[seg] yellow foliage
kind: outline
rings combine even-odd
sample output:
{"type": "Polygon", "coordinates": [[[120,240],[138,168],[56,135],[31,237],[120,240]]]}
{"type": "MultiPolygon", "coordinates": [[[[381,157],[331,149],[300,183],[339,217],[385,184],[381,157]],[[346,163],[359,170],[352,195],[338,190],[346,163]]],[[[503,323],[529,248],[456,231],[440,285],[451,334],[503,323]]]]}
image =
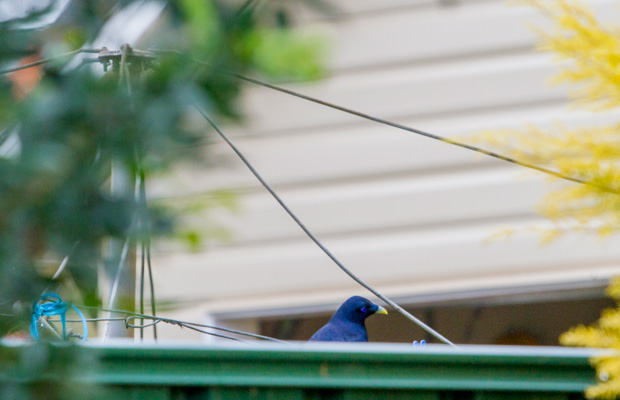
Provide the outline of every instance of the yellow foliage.
{"type": "MultiPolygon", "coordinates": [[[[472,139],[520,161],[556,171],[563,175],[594,183],[596,185],[562,184],[543,199],[538,210],[554,222],[557,228],[543,233],[543,241],[549,241],[567,229],[593,230],[603,237],[620,231],[620,122],[610,126],[570,129],[559,123],[547,132],[531,125],[519,131],[501,130],[481,132],[472,139]],[[611,192],[596,186],[611,188],[611,192]]],[[[600,23],[587,5],[577,0],[525,0],[525,3],[542,11],[551,21],[551,28],[540,32],[541,41],[537,49],[553,53],[558,61],[568,64],[553,80],[557,83],[567,83],[571,85],[576,106],[594,110],[610,109],[620,106],[620,29],[600,23]]],[[[560,342],[565,345],[612,349],[612,353],[592,360],[600,382],[586,391],[587,398],[613,399],[620,398],[620,354],[614,352],[620,350],[620,279],[616,278],[606,292],[619,304],[616,308],[604,311],[597,323],[590,326],[578,326],[560,336],[560,342]]]]}
{"type": "MultiPolygon", "coordinates": [[[[560,336],[560,342],[564,345],[612,349],[616,351],[620,350],[620,278],[614,278],[607,290],[607,294],[616,300],[618,306],[613,309],[608,309],[604,311],[597,323],[590,326],[581,325],[573,328],[560,336]]],[[[596,399],[615,399],[620,397],[620,353],[612,354],[604,356],[596,357],[591,360],[596,370],[600,382],[595,386],[586,389],[586,397],[596,399]]]]}
{"type": "Polygon", "coordinates": [[[608,287],[606,291],[607,295],[611,297],[617,301],[618,302],[620,302],[620,277],[615,277],[612,281],[610,285],[608,287]]]}
{"type": "MultiPolygon", "coordinates": [[[[608,288],[607,293],[617,301],[617,308],[605,310],[598,321],[591,326],[580,325],[561,335],[560,342],[564,345],[611,349],[615,351],[620,351],[620,279],[615,278],[608,288]]],[[[591,360],[596,370],[599,381],[597,385],[587,389],[586,394],[587,398],[606,399],[615,399],[620,397],[620,353],[614,353],[608,355],[596,357],[591,360]]]]}
{"type": "MultiPolygon", "coordinates": [[[[548,16],[553,25],[546,31],[540,31],[541,41],[538,49],[554,53],[558,60],[571,62],[556,77],[555,82],[569,82],[575,89],[573,93],[579,106],[597,109],[606,109],[620,106],[620,29],[602,26],[586,4],[575,0],[525,0],[526,4],[536,7],[548,16]]],[[[530,124],[521,131],[507,130],[487,131],[471,136],[472,140],[521,161],[550,169],[569,176],[620,192],[620,122],[612,125],[577,129],[570,129],[557,122],[552,128],[546,131],[530,124]]],[[[559,225],[597,232],[601,236],[606,236],[620,231],[620,196],[600,188],[586,185],[571,184],[565,184],[553,191],[541,201],[538,211],[559,225]]],[[[557,229],[544,235],[544,241],[554,237],[566,229],[557,229]]]]}
{"type": "Polygon", "coordinates": [[[608,382],[603,382],[596,386],[591,387],[587,389],[585,394],[587,398],[606,399],[616,399],[620,390],[620,381],[610,381],[608,382]]]}
{"type": "Polygon", "coordinates": [[[602,26],[586,4],[578,1],[562,0],[552,1],[534,0],[525,2],[534,6],[545,12],[549,17],[553,24],[552,28],[546,32],[541,32],[542,40],[538,47],[540,50],[552,52],[560,60],[570,60],[574,65],[566,69],[556,76],[556,82],[568,82],[580,85],[575,92],[576,97],[585,104],[599,108],[612,108],[620,105],[620,41],[617,28],[602,26]]]}

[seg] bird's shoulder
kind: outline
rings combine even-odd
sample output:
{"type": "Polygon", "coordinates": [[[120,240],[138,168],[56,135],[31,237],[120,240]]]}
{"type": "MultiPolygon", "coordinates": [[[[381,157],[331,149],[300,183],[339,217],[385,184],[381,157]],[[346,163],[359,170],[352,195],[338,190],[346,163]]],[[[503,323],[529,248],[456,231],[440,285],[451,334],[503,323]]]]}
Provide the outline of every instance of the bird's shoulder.
{"type": "Polygon", "coordinates": [[[334,341],[357,342],[364,342],[368,341],[367,332],[364,326],[346,321],[331,321],[317,331],[310,339],[310,341],[334,341]]]}

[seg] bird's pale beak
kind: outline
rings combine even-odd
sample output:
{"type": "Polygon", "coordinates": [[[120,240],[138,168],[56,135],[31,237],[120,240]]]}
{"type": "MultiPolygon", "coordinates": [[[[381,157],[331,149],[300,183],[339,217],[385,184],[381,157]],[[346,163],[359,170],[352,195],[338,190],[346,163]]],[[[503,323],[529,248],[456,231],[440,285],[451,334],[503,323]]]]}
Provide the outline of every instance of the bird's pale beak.
{"type": "Polygon", "coordinates": [[[385,308],[384,308],[380,306],[376,306],[378,307],[376,311],[375,310],[375,314],[382,314],[387,315],[388,313],[385,308]]]}

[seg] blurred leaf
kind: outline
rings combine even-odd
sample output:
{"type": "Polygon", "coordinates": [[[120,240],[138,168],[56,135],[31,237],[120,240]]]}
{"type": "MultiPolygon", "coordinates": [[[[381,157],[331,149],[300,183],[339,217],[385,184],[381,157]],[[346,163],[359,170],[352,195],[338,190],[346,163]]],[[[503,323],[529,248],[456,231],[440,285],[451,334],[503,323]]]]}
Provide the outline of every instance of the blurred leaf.
{"type": "Polygon", "coordinates": [[[213,2],[210,0],[180,0],[179,2],[186,18],[189,31],[192,42],[199,58],[210,55],[214,48],[216,48],[220,39],[220,26],[217,17],[217,12],[213,2]]]}
{"type": "Polygon", "coordinates": [[[203,236],[200,232],[191,230],[189,231],[180,232],[179,237],[187,244],[190,251],[198,251],[202,245],[203,241],[203,236]]]}
{"type": "Polygon", "coordinates": [[[306,34],[280,29],[261,29],[250,33],[243,44],[247,52],[258,69],[264,74],[271,77],[285,77],[302,80],[314,80],[324,76],[323,61],[325,49],[325,41],[317,35],[306,34]]]}
{"type": "MultiPolygon", "coordinates": [[[[195,143],[206,134],[187,123],[197,105],[218,118],[239,119],[243,116],[237,103],[243,86],[239,80],[220,71],[246,72],[259,70],[274,77],[314,78],[320,74],[320,44],[309,36],[266,26],[264,20],[277,21],[278,15],[265,19],[259,18],[251,7],[242,11],[227,2],[203,0],[182,0],[166,4],[165,14],[144,37],[141,47],[157,46],[190,53],[191,57],[168,52],[146,65],[138,57],[129,58],[127,68],[131,91],[119,83],[118,67],[111,65],[104,73],[101,66],[72,68],[85,55],[61,58],[35,69],[0,76],[0,132],[10,127],[11,135],[0,133],[0,145],[13,142],[11,151],[0,148],[0,313],[11,316],[0,320],[0,336],[16,330],[27,332],[31,302],[44,291],[60,288],[60,292],[92,305],[102,303],[98,296],[98,270],[111,262],[101,252],[102,242],[115,238],[137,240],[160,236],[180,237],[194,250],[210,240],[230,240],[230,231],[210,221],[210,212],[217,207],[234,212],[238,207],[234,193],[219,190],[194,202],[184,200],[175,206],[147,203],[146,207],[134,197],[133,183],[135,176],[144,176],[146,181],[182,162],[203,162],[208,155],[195,143]],[[123,193],[111,190],[111,165],[126,175],[128,189],[123,193]],[[62,259],[70,253],[71,257],[60,279],[52,283],[49,279],[62,259]],[[189,211],[194,213],[192,223],[187,223],[189,211]]],[[[110,18],[142,3],[125,0],[105,1],[71,1],[54,24],[33,29],[27,26],[54,10],[53,4],[23,17],[0,22],[0,69],[61,54],[94,41],[110,18]]]]}

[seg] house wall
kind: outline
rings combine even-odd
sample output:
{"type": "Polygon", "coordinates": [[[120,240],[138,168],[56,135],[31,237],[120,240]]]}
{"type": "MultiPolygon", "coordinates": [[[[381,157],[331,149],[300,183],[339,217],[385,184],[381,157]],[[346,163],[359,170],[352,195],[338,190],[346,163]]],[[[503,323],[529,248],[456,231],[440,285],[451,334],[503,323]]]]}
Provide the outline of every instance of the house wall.
{"type": "MultiPolygon", "coordinates": [[[[244,125],[224,127],[236,144],[306,225],[348,267],[376,289],[410,307],[501,296],[504,291],[525,298],[542,293],[558,293],[558,300],[575,300],[570,293],[586,288],[596,289],[599,300],[609,277],[620,272],[620,249],[615,238],[602,241],[590,234],[568,234],[543,247],[538,229],[550,225],[535,213],[536,204],[550,188],[543,174],[340,112],[248,83],[242,106],[247,115],[244,125]],[[487,240],[508,226],[519,231],[508,240],[487,240]]],[[[591,113],[570,109],[566,88],[547,84],[558,67],[550,55],[532,51],[536,37],[527,23],[544,24],[544,20],[531,8],[510,6],[499,1],[346,1],[337,2],[341,12],[332,18],[304,9],[292,13],[297,26],[326,35],[330,47],[329,75],[319,82],[286,84],[289,89],[442,136],[454,137],[482,130],[521,127],[530,122],[545,128],[558,120],[570,127],[617,121],[617,113],[591,113]]],[[[225,226],[232,238],[226,242],[210,241],[197,252],[163,242],[154,251],[158,299],[189,300],[192,305],[169,314],[240,325],[259,331],[261,319],[298,317],[329,312],[350,295],[367,293],[337,268],[301,231],[215,134],[205,148],[210,165],[182,169],[152,187],[151,196],[197,201],[210,198],[210,191],[225,189],[237,194],[240,207],[235,214],[220,209],[197,215],[191,222],[205,230],[225,226]]],[[[598,0],[591,2],[599,14],[612,19],[618,14],[616,1],[598,0]]],[[[199,338],[170,327],[163,335],[199,338]]],[[[593,305],[589,319],[601,310],[593,305]]]]}

